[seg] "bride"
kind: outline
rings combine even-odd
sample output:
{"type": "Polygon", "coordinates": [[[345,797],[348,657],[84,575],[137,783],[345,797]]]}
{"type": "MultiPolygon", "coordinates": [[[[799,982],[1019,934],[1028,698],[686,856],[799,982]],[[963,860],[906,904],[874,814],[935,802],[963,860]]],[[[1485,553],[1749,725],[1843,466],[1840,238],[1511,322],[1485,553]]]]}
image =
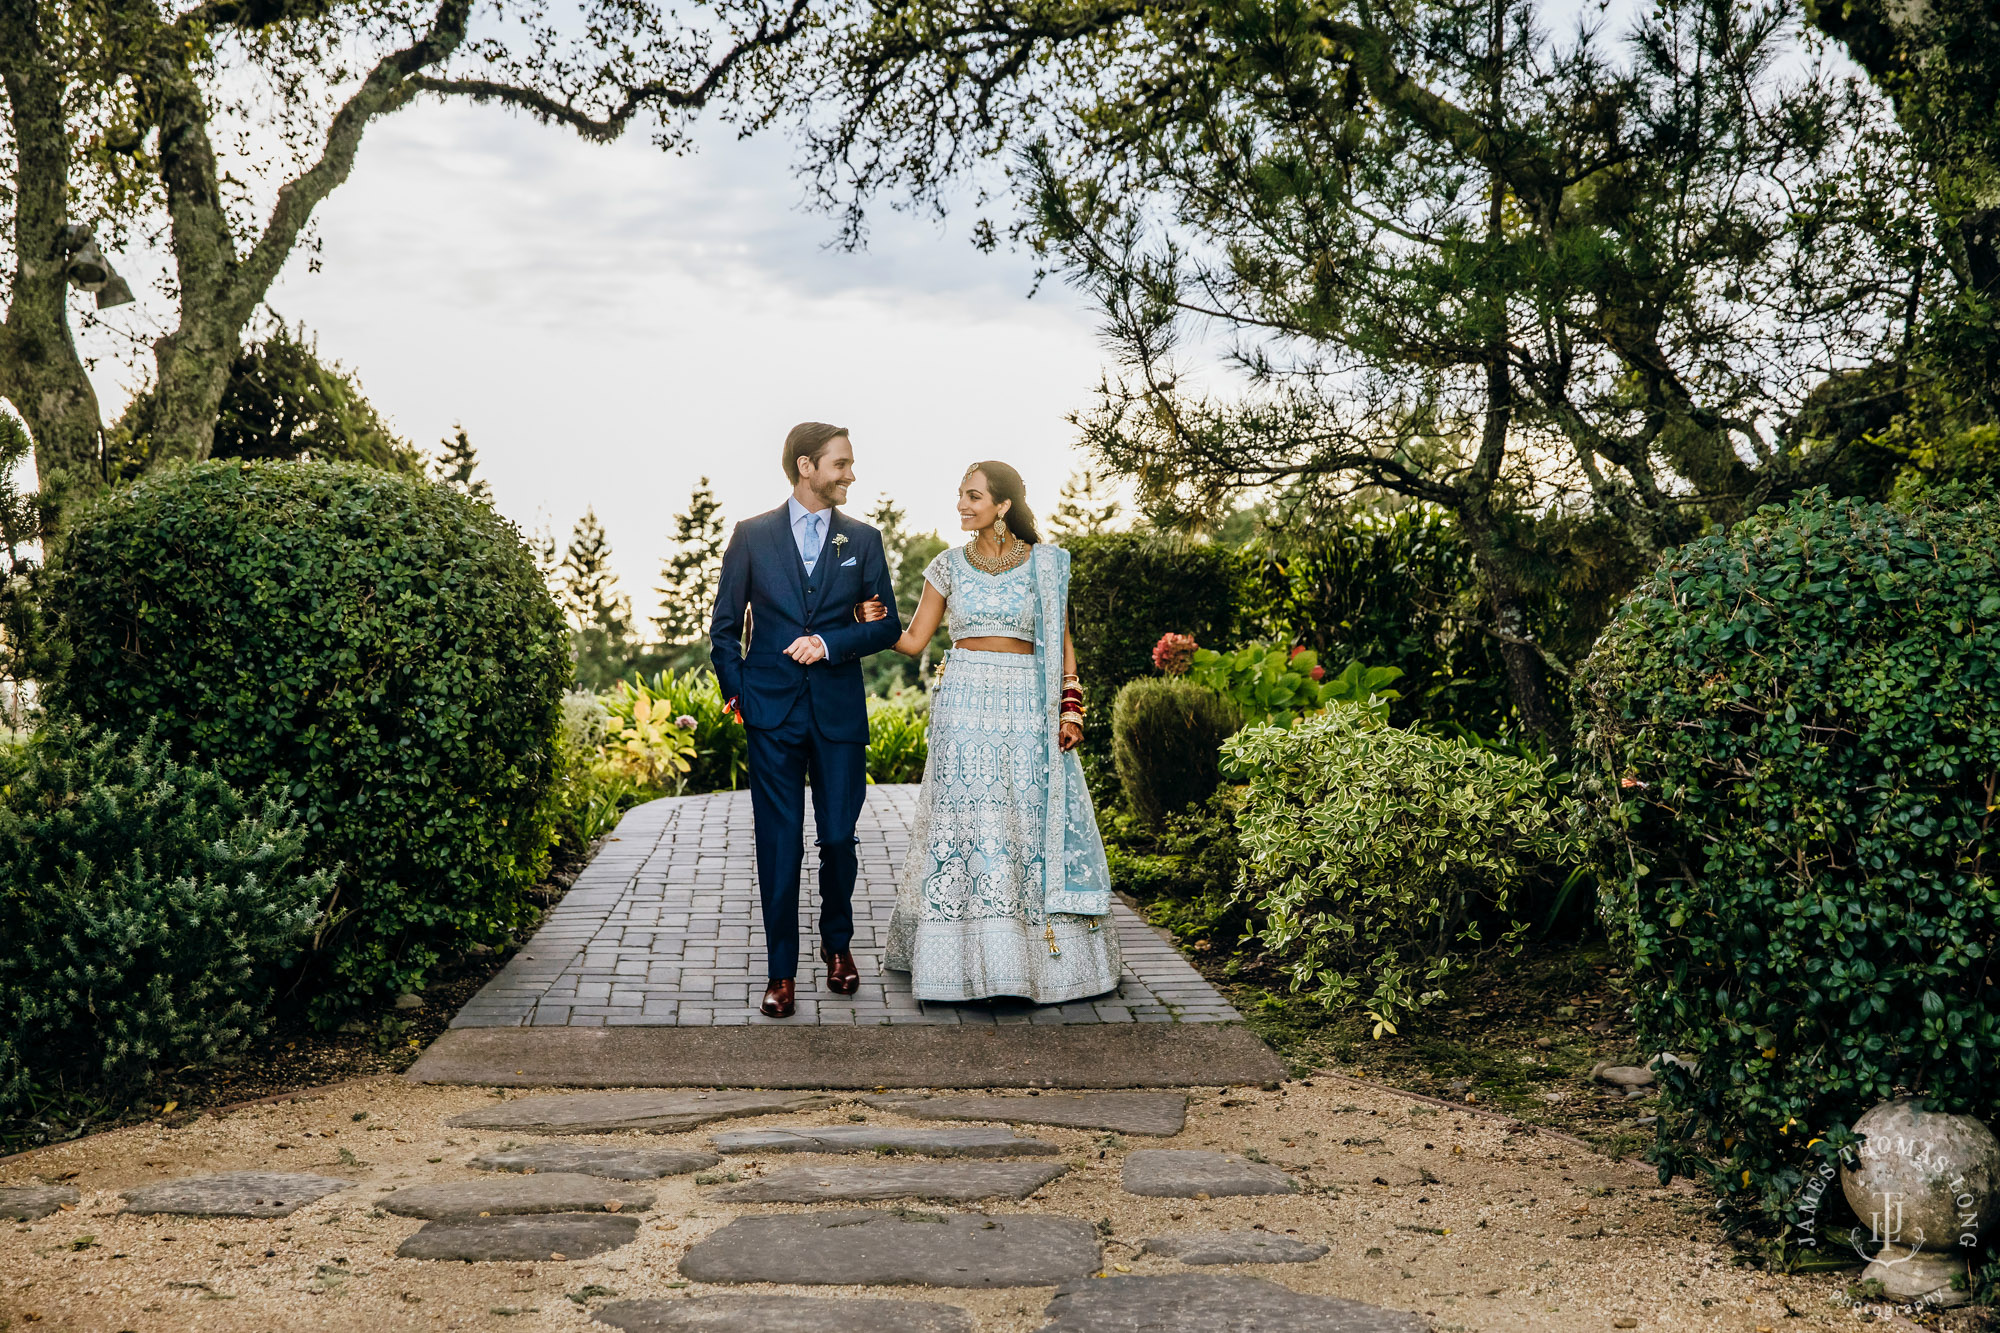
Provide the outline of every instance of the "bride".
{"type": "MultiPolygon", "coordinates": [[[[960,1001],[1007,995],[1052,1004],[1115,990],[1121,969],[1105,855],[1075,748],[1082,740],[1082,703],[1068,621],[1069,554],[1040,540],[1019,473],[1002,462],[981,462],[964,474],[956,507],[971,540],[940,555],[926,568],[920,605],[895,649],[916,658],[945,618],[953,644],[930,700],[928,757],[887,944],[887,968],[911,973],[913,993],[921,1000],[960,1001]]],[[[858,608],[864,620],[886,614],[879,601],[858,608]]]]}

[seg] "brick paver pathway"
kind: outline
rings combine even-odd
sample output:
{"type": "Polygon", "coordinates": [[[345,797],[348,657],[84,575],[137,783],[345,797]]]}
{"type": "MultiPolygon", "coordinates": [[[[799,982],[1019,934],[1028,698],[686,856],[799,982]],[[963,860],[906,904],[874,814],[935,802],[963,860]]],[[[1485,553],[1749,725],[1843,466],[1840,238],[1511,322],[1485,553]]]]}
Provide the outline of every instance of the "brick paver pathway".
{"type": "MultiPolygon", "coordinates": [[[[697,1026],[755,1024],[1068,1024],[1238,1021],[1238,1015],[1165,938],[1120,901],[1113,906],[1126,969],[1118,991],[1097,999],[1054,1005],[921,1002],[912,996],[907,975],[883,972],[882,957],[917,790],[913,785],[871,785],[859,823],[860,873],[855,895],[855,954],[863,976],[860,993],[848,1000],[824,992],[808,915],[795,1018],[767,1020],[754,1007],[763,990],[765,948],[758,906],[751,805],[747,791],[660,800],[633,809],[530,942],[454,1019],[453,1027],[570,1026],[697,1026]]],[[[814,902],[815,851],[807,844],[807,899],[814,902]]]]}

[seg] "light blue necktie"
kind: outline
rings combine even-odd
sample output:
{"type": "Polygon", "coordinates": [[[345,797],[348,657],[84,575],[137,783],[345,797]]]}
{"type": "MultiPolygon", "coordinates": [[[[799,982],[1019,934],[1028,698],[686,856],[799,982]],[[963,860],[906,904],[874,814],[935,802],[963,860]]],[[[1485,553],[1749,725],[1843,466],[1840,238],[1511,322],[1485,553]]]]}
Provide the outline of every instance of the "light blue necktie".
{"type": "Polygon", "coordinates": [[[803,560],[808,574],[813,573],[820,551],[819,526],[820,516],[816,514],[807,514],[807,528],[803,551],[803,560]]]}

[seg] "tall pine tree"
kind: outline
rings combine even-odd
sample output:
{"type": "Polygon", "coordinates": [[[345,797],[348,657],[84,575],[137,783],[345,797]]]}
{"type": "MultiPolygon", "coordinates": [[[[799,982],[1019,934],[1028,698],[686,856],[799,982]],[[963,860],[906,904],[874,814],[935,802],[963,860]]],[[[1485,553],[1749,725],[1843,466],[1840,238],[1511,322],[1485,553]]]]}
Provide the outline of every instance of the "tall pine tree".
{"type": "Polygon", "coordinates": [[[437,482],[473,498],[490,502],[492,497],[488,483],[475,477],[478,464],[477,455],[462,424],[454,423],[454,435],[441,443],[443,451],[432,463],[432,475],[437,482]]]}
{"type": "Polygon", "coordinates": [[[699,640],[706,629],[720,571],[724,546],[724,524],[721,507],[710,487],[710,479],[704,475],[693,489],[686,511],[674,515],[673,553],[662,562],[658,614],[653,619],[663,645],[685,645],[699,640]]]}
{"type": "Polygon", "coordinates": [[[616,574],[611,567],[612,548],[593,507],[576,523],[562,563],[559,601],[571,623],[579,684],[594,689],[605,689],[623,676],[634,647],[631,605],[628,598],[620,591],[616,574]]]}
{"type": "Polygon", "coordinates": [[[1050,520],[1050,528],[1059,538],[1093,535],[1109,530],[1121,514],[1123,507],[1114,490],[1114,480],[1109,472],[1086,469],[1074,473],[1062,486],[1059,501],[1050,520]]]}

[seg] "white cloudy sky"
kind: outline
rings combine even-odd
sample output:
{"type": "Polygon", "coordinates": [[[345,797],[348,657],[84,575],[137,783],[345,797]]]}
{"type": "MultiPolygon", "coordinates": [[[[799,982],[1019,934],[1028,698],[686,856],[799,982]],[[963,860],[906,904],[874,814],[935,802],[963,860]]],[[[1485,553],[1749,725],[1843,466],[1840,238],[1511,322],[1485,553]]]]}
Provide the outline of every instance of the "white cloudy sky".
{"type": "MultiPolygon", "coordinates": [[[[277,313],[316,332],[321,354],[357,371],[369,397],[403,436],[429,449],[462,421],[503,512],[529,529],[548,522],[562,538],[589,505],[607,526],[623,583],[643,618],[673,521],[699,476],[708,475],[731,520],[773,507],[788,491],[776,459],[785,432],[800,419],[830,420],[853,429],[859,480],[848,507],[862,512],[887,491],[923,526],[955,532],[954,489],[967,461],[996,456],[1017,464],[1044,512],[1077,462],[1065,413],[1088,403],[1104,362],[1089,313],[1073,291],[1051,283],[1031,300],[1032,266],[1019,256],[979,254],[966,239],[969,216],[941,227],[927,220],[882,216],[866,253],[832,249],[833,219],[806,211],[781,138],[740,141],[718,126],[692,156],[668,157],[638,135],[600,147],[496,109],[433,103],[411,107],[370,129],[353,175],[319,213],[320,271],[295,255],[269,299],[277,313]]],[[[108,420],[129,393],[129,371],[107,358],[97,372],[108,420]]],[[[117,322],[166,317],[165,301],[142,287],[146,258],[120,257],[149,307],[117,322]]]]}

